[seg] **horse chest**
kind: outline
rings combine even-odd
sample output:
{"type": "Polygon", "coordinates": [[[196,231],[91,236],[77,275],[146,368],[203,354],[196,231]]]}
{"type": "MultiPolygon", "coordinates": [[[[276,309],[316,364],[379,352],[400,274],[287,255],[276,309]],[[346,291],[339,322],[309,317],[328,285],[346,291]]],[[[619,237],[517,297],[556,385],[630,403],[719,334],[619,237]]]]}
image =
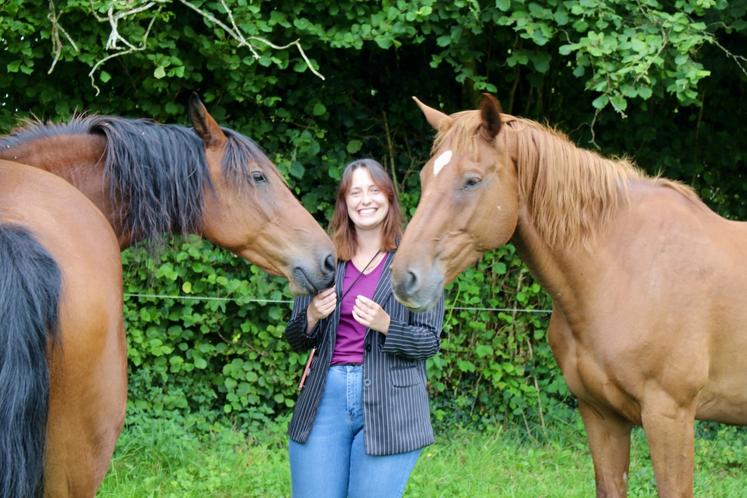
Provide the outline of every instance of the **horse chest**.
{"type": "Polygon", "coordinates": [[[551,348],[560,367],[569,390],[578,398],[585,401],[593,406],[611,409],[637,424],[640,419],[640,408],[628,390],[622,390],[621,376],[624,377],[624,372],[616,371],[614,362],[607,361],[608,352],[593,349],[579,340],[563,320],[551,320],[551,326],[548,335],[551,348]]]}

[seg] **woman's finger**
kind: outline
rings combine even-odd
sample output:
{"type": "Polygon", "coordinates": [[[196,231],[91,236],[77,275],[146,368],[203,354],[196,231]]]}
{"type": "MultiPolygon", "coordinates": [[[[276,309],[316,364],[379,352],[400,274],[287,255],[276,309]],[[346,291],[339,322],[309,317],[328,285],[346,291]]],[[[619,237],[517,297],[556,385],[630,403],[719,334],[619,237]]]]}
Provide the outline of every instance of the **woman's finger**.
{"type": "Polygon", "coordinates": [[[361,312],[357,307],[353,307],[353,316],[355,320],[363,325],[368,326],[370,322],[370,320],[363,314],[361,312]]]}

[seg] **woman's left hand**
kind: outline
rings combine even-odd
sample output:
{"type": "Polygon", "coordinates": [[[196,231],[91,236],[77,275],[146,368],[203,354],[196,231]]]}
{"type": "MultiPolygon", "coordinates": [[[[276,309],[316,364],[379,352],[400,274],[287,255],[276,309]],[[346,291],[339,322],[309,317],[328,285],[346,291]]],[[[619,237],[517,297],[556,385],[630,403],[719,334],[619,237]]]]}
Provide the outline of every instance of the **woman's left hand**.
{"type": "Polygon", "coordinates": [[[372,300],[359,294],[356,299],[352,314],[355,320],[360,324],[387,335],[390,322],[390,318],[387,312],[383,310],[379,304],[372,300]]]}

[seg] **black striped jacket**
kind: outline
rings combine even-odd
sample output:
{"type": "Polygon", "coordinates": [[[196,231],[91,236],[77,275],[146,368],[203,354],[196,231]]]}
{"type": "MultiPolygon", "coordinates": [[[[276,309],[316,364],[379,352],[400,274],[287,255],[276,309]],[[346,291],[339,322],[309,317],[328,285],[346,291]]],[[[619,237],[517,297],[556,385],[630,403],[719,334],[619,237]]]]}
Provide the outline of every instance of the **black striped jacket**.
{"type": "MultiPolygon", "coordinates": [[[[367,328],[364,346],[363,379],[364,426],[366,452],[371,455],[387,455],[411,451],[430,444],[434,441],[426,387],[425,359],[436,354],[439,349],[444,310],[443,295],[435,307],[425,312],[416,313],[409,310],[395,299],[392,292],[390,268],[394,253],[389,253],[373,298],[390,316],[390,324],[387,336],[367,328]]],[[[297,401],[288,432],[291,439],[301,443],[305,442],[312,428],[335,346],[337,326],[340,318],[340,298],[345,267],[345,262],[338,262],[335,282],[338,295],[338,305],[332,314],[318,323],[310,333],[306,334],[307,321],[306,312],[312,296],[296,297],[292,315],[284,334],[294,351],[302,351],[317,347],[309,375],[297,401]]]]}

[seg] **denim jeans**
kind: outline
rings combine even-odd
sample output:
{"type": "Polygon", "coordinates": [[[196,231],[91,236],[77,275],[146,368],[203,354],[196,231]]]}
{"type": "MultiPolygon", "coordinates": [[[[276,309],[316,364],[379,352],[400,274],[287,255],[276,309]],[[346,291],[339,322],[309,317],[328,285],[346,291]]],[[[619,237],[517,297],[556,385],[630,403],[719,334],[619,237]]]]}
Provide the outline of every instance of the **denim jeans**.
{"type": "Polygon", "coordinates": [[[362,366],[331,366],[328,372],[323,394],[310,435],[305,443],[289,442],[289,448],[293,498],[393,498],[402,496],[408,479],[420,453],[420,449],[405,453],[383,456],[374,456],[365,454],[362,377],[362,366]]]}

